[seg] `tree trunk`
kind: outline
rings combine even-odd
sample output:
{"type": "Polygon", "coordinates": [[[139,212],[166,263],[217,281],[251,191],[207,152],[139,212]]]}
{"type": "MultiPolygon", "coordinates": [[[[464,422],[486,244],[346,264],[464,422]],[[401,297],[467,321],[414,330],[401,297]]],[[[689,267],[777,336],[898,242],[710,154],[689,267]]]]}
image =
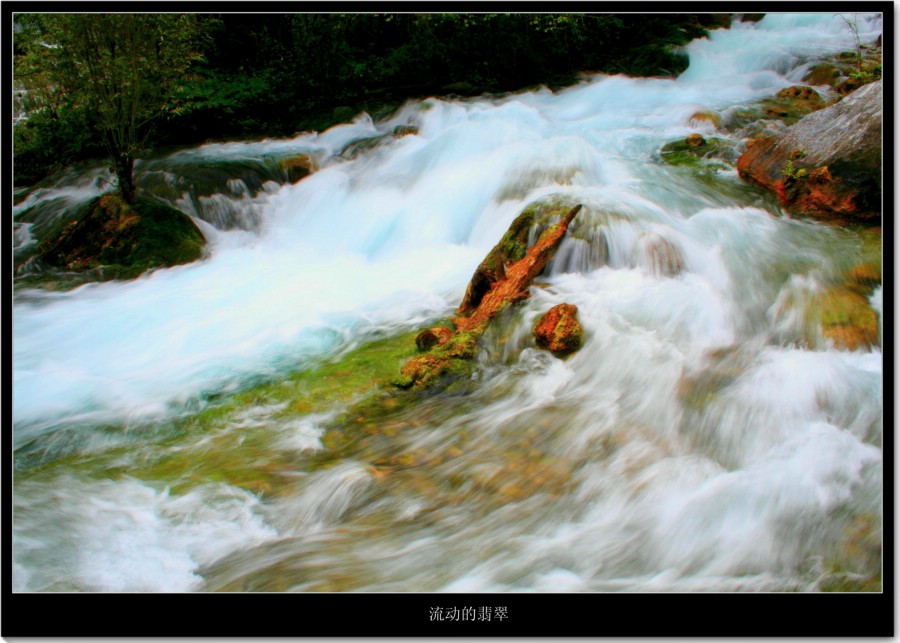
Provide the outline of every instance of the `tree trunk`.
{"type": "Polygon", "coordinates": [[[133,173],[134,159],[130,154],[123,153],[115,156],[115,170],[117,177],[119,190],[124,200],[129,203],[133,201],[135,193],[133,181],[133,173]]]}

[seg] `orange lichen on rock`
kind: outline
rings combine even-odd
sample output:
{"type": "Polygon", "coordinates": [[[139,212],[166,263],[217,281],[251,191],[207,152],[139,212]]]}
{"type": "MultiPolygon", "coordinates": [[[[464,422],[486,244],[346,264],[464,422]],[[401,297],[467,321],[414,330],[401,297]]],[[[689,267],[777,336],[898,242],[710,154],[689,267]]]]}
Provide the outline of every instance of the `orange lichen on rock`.
{"type": "Polygon", "coordinates": [[[533,332],[537,345],[554,353],[567,354],[578,350],[581,346],[583,339],[583,329],[577,317],[577,306],[563,303],[553,307],[540,318],[533,328],[533,332]]]}
{"type": "Polygon", "coordinates": [[[458,332],[462,333],[485,327],[490,320],[509,305],[528,298],[530,294],[528,290],[535,277],[541,272],[552,257],[572,221],[583,206],[577,205],[565,215],[561,221],[545,230],[534,245],[527,250],[526,256],[505,269],[505,279],[494,282],[473,312],[468,317],[459,317],[455,320],[458,332]]]}

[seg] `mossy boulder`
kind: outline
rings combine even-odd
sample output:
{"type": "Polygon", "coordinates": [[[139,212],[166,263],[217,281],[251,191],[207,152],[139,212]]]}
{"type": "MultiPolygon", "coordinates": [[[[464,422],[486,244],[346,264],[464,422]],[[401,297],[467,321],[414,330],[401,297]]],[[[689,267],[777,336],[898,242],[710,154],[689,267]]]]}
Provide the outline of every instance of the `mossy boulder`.
{"type": "Polygon", "coordinates": [[[792,125],[807,115],[826,107],[826,102],[816,90],[811,87],[802,85],[796,85],[781,90],[775,96],[763,99],[748,107],[734,112],[731,117],[729,123],[731,129],[738,129],[760,121],[778,121],[786,126],[792,125]]]}
{"type": "Polygon", "coordinates": [[[882,50],[879,38],[874,45],[862,45],[859,51],[850,51],[842,52],[812,67],[803,80],[811,85],[832,87],[838,94],[846,95],[867,84],[882,79],[882,50]]]}
{"type": "Polygon", "coordinates": [[[262,156],[250,158],[227,158],[213,159],[187,154],[176,154],[171,156],[139,162],[136,167],[134,180],[140,194],[146,197],[173,203],[186,194],[197,203],[201,197],[208,197],[212,195],[245,192],[251,195],[258,194],[268,182],[283,183],[289,178],[282,160],[269,156],[262,156]]]}
{"type": "Polygon", "coordinates": [[[804,76],[803,81],[811,85],[822,86],[835,86],[841,77],[841,73],[837,66],[829,62],[823,62],[810,68],[809,72],[804,76]]]}
{"type": "Polygon", "coordinates": [[[830,289],[819,295],[812,303],[808,310],[809,317],[820,330],[823,338],[836,348],[848,350],[868,349],[878,344],[879,332],[878,315],[864,296],[845,287],[839,286],[830,289]]]}
{"type": "Polygon", "coordinates": [[[474,367],[472,359],[476,355],[481,334],[481,330],[454,334],[441,344],[434,347],[430,352],[411,359],[402,366],[400,375],[391,382],[399,389],[421,389],[432,388],[445,378],[459,378],[470,374],[474,367]]]}
{"type": "Polygon", "coordinates": [[[660,149],[660,156],[665,162],[671,165],[713,169],[724,167],[726,164],[713,160],[717,157],[722,156],[728,147],[725,141],[716,137],[705,138],[698,133],[694,133],[684,138],[667,143],[660,149]]]}
{"type": "Polygon", "coordinates": [[[428,389],[448,378],[457,381],[471,372],[479,341],[492,320],[509,306],[530,297],[529,289],[535,277],[541,272],[552,257],[582,205],[571,208],[533,204],[515,219],[501,241],[488,255],[476,271],[457,312],[460,316],[453,320],[456,331],[445,340],[446,332],[433,329],[419,335],[417,341],[418,349],[430,351],[410,360],[401,368],[401,373],[392,383],[400,389],[428,389]]]}
{"type": "Polygon", "coordinates": [[[40,259],[49,265],[69,271],[86,271],[107,268],[97,277],[124,279],[135,278],[147,270],[189,263],[200,258],[204,254],[205,240],[201,232],[190,218],[181,212],[158,202],[139,197],[133,204],[126,203],[118,194],[107,194],[89,202],[72,219],[49,234],[39,243],[40,259]]]}
{"type": "Polygon", "coordinates": [[[577,306],[564,303],[553,307],[540,317],[534,326],[532,332],[538,346],[560,356],[569,354],[579,349],[583,342],[583,329],[577,317],[577,306]]]}

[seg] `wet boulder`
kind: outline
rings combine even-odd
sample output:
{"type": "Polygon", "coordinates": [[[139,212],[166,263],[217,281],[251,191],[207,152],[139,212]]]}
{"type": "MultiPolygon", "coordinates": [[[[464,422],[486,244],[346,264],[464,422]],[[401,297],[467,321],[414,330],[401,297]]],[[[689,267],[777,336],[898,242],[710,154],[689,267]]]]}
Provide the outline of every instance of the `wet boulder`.
{"type": "Polygon", "coordinates": [[[540,317],[534,326],[532,332],[538,346],[559,355],[566,355],[578,350],[583,342],[583,329],[577,317],[577,306],[564,303],[553,307],[540,317]]]}
{"type": "Polygon", "coordinates": [[[289,183],[296,183],[313,172],[316,171],[317,167],[314,159],[305,153],[299,155],[280,159],[278,163],[280,167],[284,172],[289,183]]]}
{"type": "Polygon", "coordinates": [[[826,107],[826,101],[818,91],[811,87],[803,85],[795,85],[781,90],[776,95],[758,101],[748,106],[730,111],[727,121],[727,129],[745,137],[758,137],[760,132],[771,130],[781,131],[810,114],[826,107]]]}
{"type": "Polygon", "coordinates": [[[415,340],[418,349],[422,352],[426,352],[430,350],[435,346],[441,346],[447,343],[453,335],[453,331],[445,327],[435,327],[421,332],[417,336],[415,340]]]}
{"type": "Polygon", "coordinates": [[[803,214],[864,220],[876,219],[880,216],[882,151],[882,82],[878,81],[866,86],[832,106],[810,114],[785,130],[784,135],[767,137],[752,144],[738,160],[737,168],[741,177],[774,191],[784,206],[803,214]]]}
{"type": "Polygon", "coordinates": [[[833,87],[840,81],[841,73],[837,66],[829,61],[812,66],[802,80],[810,85],[823,86],[829,86],[833,87]]]}
{"type": "Polygon", "coordinates": [[[380,147],[398,138],[418,134],[418,128],[413,125],[398,125],[388,132],[373,136],[356,139],[347,144],[341,151],[339,156],[348,160],[357,158],[362,154],[380,147]]]}
{"type": "Polygon", "coordinates": [[[721,127],[722,123],[722,118],[720,113],[710,110],[700,110],[692,114],[689,120],[691,126],[697,126],[710,125],[715,128],[721,127]]]}

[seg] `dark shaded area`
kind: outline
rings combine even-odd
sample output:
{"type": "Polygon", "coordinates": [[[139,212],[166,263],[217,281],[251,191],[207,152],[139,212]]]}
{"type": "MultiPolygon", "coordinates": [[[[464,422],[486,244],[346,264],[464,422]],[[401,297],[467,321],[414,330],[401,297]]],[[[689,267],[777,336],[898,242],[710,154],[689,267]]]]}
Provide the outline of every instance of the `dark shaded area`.
{"type": "MultiPolygon", "coordinates": [[[[199,14],[201,30],[197,50],[202,53],[176,91],[167,120],[157,127],[155,146],[193,145],[204,141],[290,135],[303,130],[323,130],[364,110],[376,118],[388,114],[406,99],[436,95],[469,96],[513,91],[542,84],[555,89],[578,81],[580,72],[624,73],[635,76],[675,76],[687,67],[687,58],[676,48],[706,34],[708,28],[728,27],[731,16],[716,14],[453,14],[302,13],[298,14],[199,14]]],[[[48,113],[31,117],[27,123],[16,128],[14,177],[17,184],[30,184],[73,161],[104,156],[101,142],[88,108],[72,113],[48,113]]]]}

